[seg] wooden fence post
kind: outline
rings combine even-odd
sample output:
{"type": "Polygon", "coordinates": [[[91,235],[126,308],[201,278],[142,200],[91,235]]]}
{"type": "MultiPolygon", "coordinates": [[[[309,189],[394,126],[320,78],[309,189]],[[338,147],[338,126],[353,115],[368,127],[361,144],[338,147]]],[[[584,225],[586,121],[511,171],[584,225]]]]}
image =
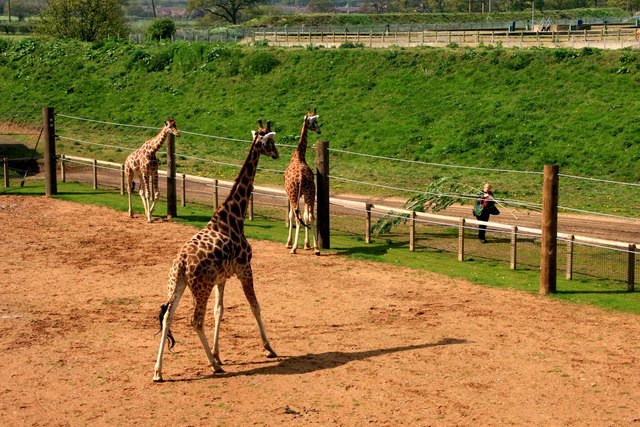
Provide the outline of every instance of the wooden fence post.
{"type": "Polygon", "coordinates": [[[186,175],[184,174],[182,174],[182,179],[181,198],[181,203],[182,207],[185,207],[186,205],[186,175]]]}
{"type": "Polygon", "coordinates": [[[518,227],[516,226],[512,226],[511,240],[510,249],[510,267],[512,270],[516,270],[517,266],[517,235],[518,227]]]}
{"type": "Polygon", "coordinates": [[[329,141],[318,140],[316,144],[316,165],[317,187],[317,218],[318,244],[321,249],[330,249],[330,202],[329,179],[329,141]]]}
{"type": "Polygon", "coordinates": [[[416,213],[417,212],[413,211],[410,214],[410,238],[409,247],[410,251],[415,251],[416,229],[416,213]]]}
{"type": "Polygon", "coordinates": [[[49,197],[57,194],[57,177],[55,136],[55,118],[54,109],[51,107],[42,107],[43,129],[43,133],[45,145],[44,150],[45,184],[45,195],[49,197]]]}
{"type": "Polygon", "coordinates": [[[98,182],[97,163],[97,159],[93,159],[92,165],[93,173],[93,187],[94,189],[98,189],[98,182]]]}
{"type": "Polygon", "coordinates": [[[8,160],[5,156],[5,158],[3,158],[3,171],[4,183],[4,187],[9,187],[9,173],[8,164],[8,160]]]}
{"type": "Polygon", "coordinates": [[[126,190],[125,175],[125,166],[126,165],[122,164],[120,166],[120,194],[123,195],[124,195],[126,190]]]}
{"type": "Polygon", "coordinates": [[[543,295],[556,292],[557,243],[558,183],[558,173],[559,167],[556,165],[544,165],[544,171],[543,194],[542,237],[540,267],[540,293],[543,295]]]}
{"type": "Polygon", "coordinates": [[[66,173],[65,160],[66,158],[64,154],[60,156],[60,164],[61,178],[62,182],[66,182],[66,173]]]}
{"type": "Polygon", "coordinates": [[[371,244],[371,219],[372,211],[371,213],[372,205],[373,204],[367,203],[365,204],[366,214],[366,220],[365,239],[365,243],[369,244],[370,242],[371,244]]]}
{"type": "Polygon", "coordinates": [[[172,218],[177,217],[177,211],[176,176],[175,147],[175,135],[169,134],[166,141],[167,157],[167,180],[166,184],[167,188],[167,218],[171,219],[172,218]]]}
{"type": "Polygon", "coordinates": [[[465,225],[466,221],[464,217],[459,219],[459,223],[458,250],[458,260],[460,261],[464,261],[464,246],[465,240],[464,236],[465,232],[465,225]]]}
{"type": "Polygon", "coordinates": [[[216,179],[214,179],[214,210],[216,210],[218,206],[219,202],[219,195],[218,180],[216,179]]]}
{"type": "Polygon", "coordinates": [[[636,244],[629,244],[628,263],[627,288],[629,292],[633,292],[635,285],[635,272],[636,244]]]}
{"type": "Polygon", "coordinates": [[[565,278],[568,280],[572,280],[573,276],[573,268],[574,252],[575,244],[574,246],[575,236],[571,235],[567,244],[566,259],[566,267],[565,278]]]}

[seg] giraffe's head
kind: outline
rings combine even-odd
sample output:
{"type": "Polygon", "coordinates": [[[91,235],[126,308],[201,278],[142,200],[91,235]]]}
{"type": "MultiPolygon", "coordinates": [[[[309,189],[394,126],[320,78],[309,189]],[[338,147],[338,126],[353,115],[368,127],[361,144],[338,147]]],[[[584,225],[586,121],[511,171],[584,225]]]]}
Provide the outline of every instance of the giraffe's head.
{"type": "Polygon", "coordinates": [[[305,116],[305,120],[308,131],[309,130],[316,132],[317,134],[321,134],[320,126],[318,122],[319,117],[316,113],[315,107],[312,113],[310,109],[305,116]]]}
{"type": "Polygon", "coordinates": [[[275,138],[276,132],[271,131],[271,125],[270,121],[267,121],[266,127],[263,127],[262,120],[258,120],[258,131],[252,131],[253,140],[253,144],[258,146],[261,155],[267,155],[274,159],[278,159],[279,155],[277,149],[275,145],[275,138]]]}
{"type": "Polygon", "coordinates": [[[176,126],[175,121],[171,118],[169,118],[165,123],[165,129],[170,133],[176,136],[180,136],[180,133],[176,126]]]}

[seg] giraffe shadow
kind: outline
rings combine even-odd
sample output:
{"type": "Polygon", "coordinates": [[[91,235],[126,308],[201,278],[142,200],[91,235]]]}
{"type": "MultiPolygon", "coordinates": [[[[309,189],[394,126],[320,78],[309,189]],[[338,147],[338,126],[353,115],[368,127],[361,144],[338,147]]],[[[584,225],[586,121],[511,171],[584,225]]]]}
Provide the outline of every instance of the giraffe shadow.
{"type": "MultiPolygon", "coordinates": [[[[243,376],[266,375],[294,375],[305,374],[335,368],[353,362],[393,353],[452,345],[469,343],[467,339],[449,338],[443,338],[437,342],[386,348],[373,350],[350,352],[344,352],[336,351],[294,356],[279,356],[277,363],[273,364],[269,361],[259,362],[250,364],[269,364],[266,366],[262,366],[244,371],[202,376],[196,378],[169,380],[177,382],[188,381],[195,381],[218,377],[229,378],[243,376]]],[[[237,366],[243,364],[228,364],[237,366]]]]}
{"type": "Polygon", "coordinates": [[[345,255],[354,255],[377,256],[382,256],[388,253],[390,249],[406,248],[408,245],[404,243],[396,242],[398,243],[393,243],[389,243],[381,244],[368,244],[363,246],[344,248],[335,247],[334,249],[337,253],[345,255]]]}

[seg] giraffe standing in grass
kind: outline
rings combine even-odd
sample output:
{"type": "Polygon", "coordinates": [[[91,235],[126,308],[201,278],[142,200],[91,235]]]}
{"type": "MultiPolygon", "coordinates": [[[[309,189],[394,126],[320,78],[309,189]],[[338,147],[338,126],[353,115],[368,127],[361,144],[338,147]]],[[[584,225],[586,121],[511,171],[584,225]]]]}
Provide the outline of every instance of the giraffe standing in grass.
{"type": "Polygon", "coordinates": [[[304,118],[299,144],[293,154],[289,165],[285,172],[284,179],[285,187],[290,205],[289,212],[289,226],[286,247],[291,249],[290,253],[295,254],[297,250],[299,234],[299,230],[301,223],[305,228],[304,249],[310,249],[308,228],[312,228],[313,248],[316,255],[320,254],[316,240],[314,211],[315,197],[315,186],[314,173],[306,162],[307,134],[309,129],[320,135],[321,132],[315,108],[312,114],[309,109],[304,118]],[[300,216],[299,203],[300,197],[304,197],[304,221],[300,216]],[[292,234],[294,219],[296,225],[295,240],[292,239],[292,234]]]}
{"type": "Polygon", "coordinates": [[[173,119],[169,119],[165,122],[161,131],[154,137],[144,143],[141,147],[130,154],[127,158],[125,164],[125,174],[127,183],[128,201],[128,208],[129,216],[133,217],[131,197],[131,193],[134,189],[134,179],[136,174],[140,175],[141,181],[139,193],[141,196],[148,222],[152,222],[152,215],[156,202],[159,197],[158,184],[158,161],[155,154],[162,145],[169,134],[180,136],[180,134],[173,119]],[[153,188],[153,193],[151,190],[151,183],[153,188]]]}
{"type": "Polygon", "coordinates": [[[268,340],[254,289],[253,275],[251,265],[252,249],[244,234],[244,221],[260,155],[267,155],[274,159],[279,157],[274,140],[275,132],[270,131],[270,121],[264,128],[260,120],[258,132],[252,131],[253,141],[247,157],[226,200],[218,207],[209,223],[189,240],[181,248],[173,262],[169,278],[167,303],[161,306],[160,319],[162,334],[153,380],[157,382],[162,382],[162,359],[164,349],[168,339],[170,349],[175,343],[170,328],[175,311],[187,286],[192,293],[195,303],[191,324],[195,330],[203,346],[209,363],[215,373],[224,372],[219,354],[219,335],[223,312],[223,297],[226,280],[234,274],[238,277],[257,323],[267,357],[277,357],[268,340]],[[207,303],[213,288],[216,296],[214,311],[215,322],[213,338],[213,353],[204,332],[204,322],[207,303]]]}

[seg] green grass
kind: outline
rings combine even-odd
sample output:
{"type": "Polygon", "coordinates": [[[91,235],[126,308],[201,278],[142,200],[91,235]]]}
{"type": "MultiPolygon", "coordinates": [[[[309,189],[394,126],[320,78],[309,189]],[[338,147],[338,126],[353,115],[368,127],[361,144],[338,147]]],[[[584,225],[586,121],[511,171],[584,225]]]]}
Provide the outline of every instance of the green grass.
{"type": "MultiPolygon", "coordinates": [[[[166,117],[173,116],[182,131],[248,140],[258,118],[272,120],[280,144],[296,144],[305,110],[317,107],[323,131],[322,136],[310,135],[309,163],[314,162],[313,143],[320,138],[330,141],[330,148],[424,162],[541,172],[545,164],[558,164],[561,173],[635,183],[640,182],[640,124],[637,120],[640,98],[634,95],[640,87],[640,53],[634,50],[560,49],[506,49],[499,47],[386,49],[288,48],[266,48],[184,42],[138,46],[123,42],[83,43],[30,39],[13,42],[0,40],[0,92],[5,102],[0,104],[0,119],[36,127],[41,123],[40,112],[42,105],[54,106],[57,113],[111,122],[159,128],[166,117]]],[[[492,182],[497,197],[540,204],[542,178],[538,175],[456,169],[422,164],[413,165],[332,152],[331,176],[419,191],[445,175],[476,189],[486,181],[492,182]]],[[[74,120],[57,115],[57,134],[80,140],[128,148],[114,149],[60,139],[57,152],[120,162],[157,131],[74,120]]],[[[638,188],[563,178],[560,184],[560,206],[631,216],[640,209],[638,188]]],[[[178,153],[235,164],[243,162],[247,144],[186,134],[177,140],[178,153]]],[[[232,180],[238,168],[182,159],[177,166],[185,172],[232,180]]],[[[408,193],[333,179],[332,190],[406,197],[408,193]]],[[[283,146],[280,160],[264,166],[284,171],[292,150],[283,146]]],[[[281,185],[282,175],[272,173],[266,180],[281,185]]]]}
{"type": "MultiPolygon", "coordinates": [[[[532,270],[511,270],[503,263],[479,259],[472,259],[462,262],[458,262],[455,254],[425,249],[409,252],[406,239],[374,239],[371,244],[364,243],[363,238],[344,231],[331,231],[331,249],[323,252],[356,259],[384,263],[438,273],[451,277],[467,280],[478,285],[502,288],[510,288],[529,293],[539,293],[539,274],[532,270]]],[[[627,293],[625,284],[602,280],[575,279],[570,281],[558,275],[557,280],[557,292],[549,297],[575,303],[590,305],[616,311],[640,314],[640,292],[627,293]]],[[[58,183],[58,194],[54,197],[79,203],[103,206],[120,211],[127,211],[127,197],[111,191],[98,190],[76,183],[58,183]]],[[[275,241],[285,244],[286,234],[281,211],[257,207],[254,220],[246,222],[245,231],[248,238],[275,241]]],[[[175,221],[197,228],[203,227],[210,219],[213,208],[190,203],[187,207],[178,207],[178,217],[175,221]]],[[[9,194],[25,196],[43,196],[45,187],[42,181],[27,180],[25,187],[0,188],[0,195],[9,194]]],[[[166,215],[166,205],[160,202],[154,215],[161,217],[166,215]]],[[[134,198],[134,209],[140,212],[142,208],[139,198],[134,198]]],[[[345,218],[334,218],[340,229],[346,228],[339,225],[345,218]]]]}

